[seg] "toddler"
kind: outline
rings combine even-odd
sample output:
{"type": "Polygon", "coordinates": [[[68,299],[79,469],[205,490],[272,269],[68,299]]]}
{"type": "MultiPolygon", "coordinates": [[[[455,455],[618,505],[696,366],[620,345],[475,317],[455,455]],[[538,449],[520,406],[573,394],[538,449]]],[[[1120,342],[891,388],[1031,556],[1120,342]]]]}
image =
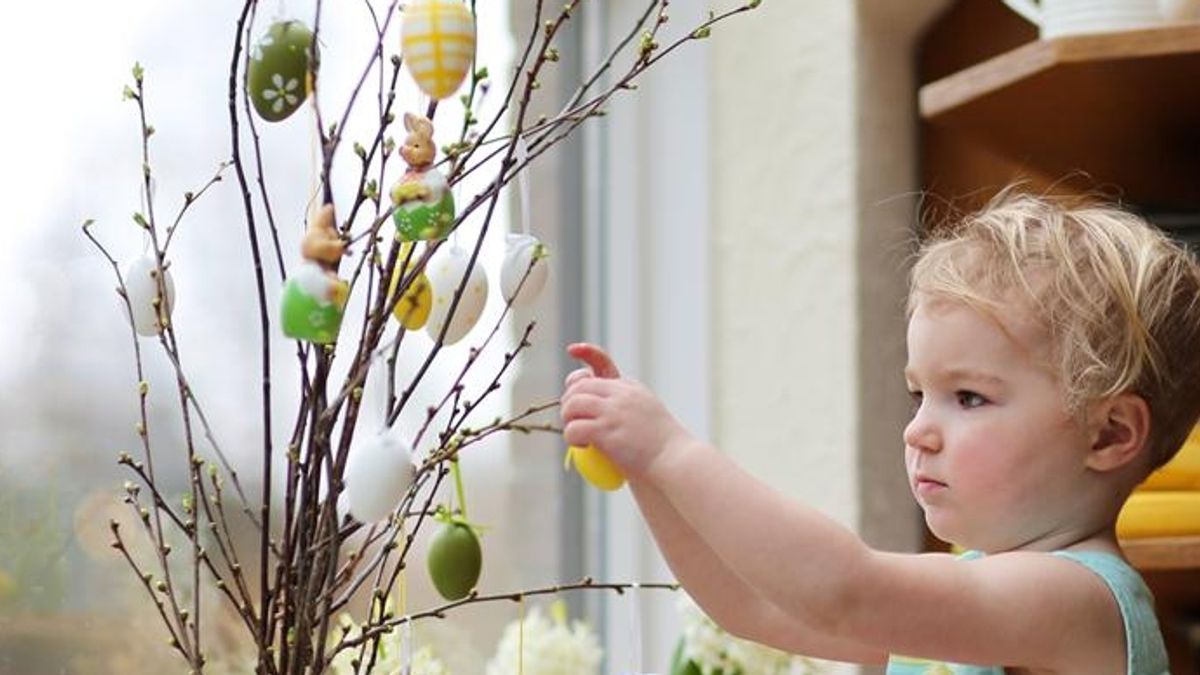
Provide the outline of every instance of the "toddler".
{"type": "Polygon", "coordinates": [[[853,533],[815,510],[778,494],[681,426],[646,387],[622,377],[608,355],[592,344],[571,345],[568,354],[587,365],[567,377],[561,408],[565,438],[572,445],[594,444],[621,468],[660,549],[680,582],[714,620],[736,635],[797,653],[843,661],[887,665],[887,673],[1165,675],[1169,669],[1149,590],[1123,557],[1114,533],[1117,515],[1133,488],[1178,450],[1200,413],[1200,270],[1191,255],[1141,219],[1111,206],[1061,203],[1011,191],[924,242],[912,272],[908,310],[906,378],[914,410],[903,436],[909,484],[932,533],[967,553],[902,554],[871,550],[853,533]]]}

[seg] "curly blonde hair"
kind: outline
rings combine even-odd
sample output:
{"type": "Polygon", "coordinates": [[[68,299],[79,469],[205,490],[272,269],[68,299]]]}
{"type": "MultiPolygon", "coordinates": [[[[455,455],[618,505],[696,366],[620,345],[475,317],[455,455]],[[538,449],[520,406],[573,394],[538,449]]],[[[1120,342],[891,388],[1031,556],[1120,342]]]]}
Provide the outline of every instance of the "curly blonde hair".
{"type": "Polygon", "coordinates": [[[1142,397],[1149,406],[1152,423],[1147,445],[1154,468],[1172,459],[1200,416],[1200,268],[1192,254],[1141,218],[1110,204],[1040,197],[1006,189],[981,210],[962,218],[955,226],[939,230],[923,243],[912,272],[908,310],[910,314],[921,297],[932,296],[962,301],[999,319],[1016,301],[1033,316],[1049,339],[1049,366],[1065,387],[1067,410],[1082,416],[1088,404],[1129,391],[1142,397]]]}

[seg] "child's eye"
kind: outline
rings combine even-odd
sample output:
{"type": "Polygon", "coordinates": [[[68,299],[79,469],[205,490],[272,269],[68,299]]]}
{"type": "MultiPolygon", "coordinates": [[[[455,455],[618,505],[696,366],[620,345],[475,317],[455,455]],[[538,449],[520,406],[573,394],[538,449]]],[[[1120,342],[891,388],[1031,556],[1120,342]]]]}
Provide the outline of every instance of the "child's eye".
{"type": "Polygon", "coordinates": [[[964,390],[956,391],[956,398],[959,405],[964,408],[974,408],[982,406],[988,402],[986,398],[976,392],[964,390]]]}
{"type": "Polygon", "coordinates": [[[919,390],[910,390],[908,393],[910,400],[910,408],[913,413],[919,408],[923,398],[923,393],[919,390]]]}

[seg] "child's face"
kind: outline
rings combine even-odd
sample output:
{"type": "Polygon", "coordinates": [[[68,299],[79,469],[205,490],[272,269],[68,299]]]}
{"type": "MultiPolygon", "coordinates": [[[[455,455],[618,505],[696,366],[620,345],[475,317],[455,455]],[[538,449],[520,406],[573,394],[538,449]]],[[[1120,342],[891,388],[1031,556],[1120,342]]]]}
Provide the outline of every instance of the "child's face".
{"type": "Polygon", "coordinates": [[[1076,487],[1086,470],[1084,462],[1089,444],[1083,429],[1066,409],[1064,393],[1059,381],[1044,365],[1045,337],[1018,312],[1003,318],[1004,328],[990,317],[960,302],[922,299],[909,321],[907,380],[914,402],[914,414],[904,433],[907,469],[913,493],[923,509],[931,531],[941,539],[969,548],[991,551],[1044,547],[1079,525],[1076,487]]]}

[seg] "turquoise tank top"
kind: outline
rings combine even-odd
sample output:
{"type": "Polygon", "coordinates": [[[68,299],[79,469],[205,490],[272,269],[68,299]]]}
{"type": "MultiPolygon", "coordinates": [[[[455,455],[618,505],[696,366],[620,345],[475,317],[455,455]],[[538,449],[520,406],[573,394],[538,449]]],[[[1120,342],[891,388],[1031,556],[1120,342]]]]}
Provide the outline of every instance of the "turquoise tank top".
{"type": "MultiPolygon", "coordinates": [[[[1117,601],[1123,622],[1127,649],[1127,675],[1168,675],[1168,659],[1153,607],[1153,597],[1139,574],[1119,557],[1108,553],[1085,551],[1055,551],[1054,555],[1072,560],[1086,567],[1103,579],[1117,601]]],[[[931,661],[894,655],[889,658],[886,675],[1005,675],[1003,666],[980,666],[931,661]]],[[[980,552],[970,551],[959,557],[964,560],[976,559],[984,556],[980,552]]]]}

